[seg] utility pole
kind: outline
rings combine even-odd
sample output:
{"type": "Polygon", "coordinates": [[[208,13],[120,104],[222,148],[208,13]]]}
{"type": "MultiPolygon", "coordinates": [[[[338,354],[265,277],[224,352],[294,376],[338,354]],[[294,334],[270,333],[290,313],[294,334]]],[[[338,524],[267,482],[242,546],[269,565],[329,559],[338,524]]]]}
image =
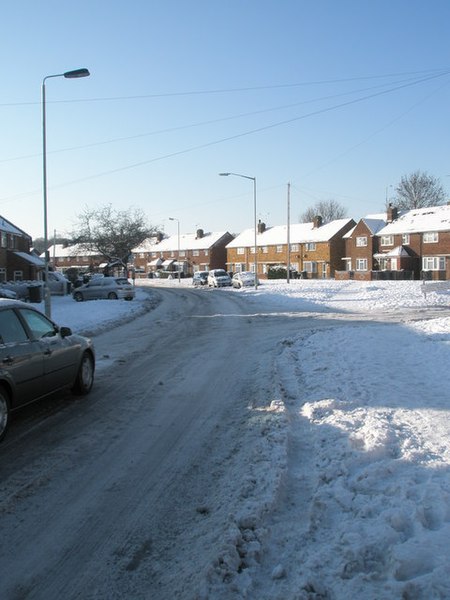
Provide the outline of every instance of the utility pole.
{"type": "Polygon", "coordinates": [[[287,280],[286,280],[289,285],[290,281],[290,182],[287,185],[287,280]]]}

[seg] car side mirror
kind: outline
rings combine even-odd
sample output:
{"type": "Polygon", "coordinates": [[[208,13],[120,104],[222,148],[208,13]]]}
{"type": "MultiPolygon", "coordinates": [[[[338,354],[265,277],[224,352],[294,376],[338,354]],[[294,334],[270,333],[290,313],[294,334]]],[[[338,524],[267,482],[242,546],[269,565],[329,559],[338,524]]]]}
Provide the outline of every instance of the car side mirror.
{"type": "Polygon", "coordinates": [[[72,331],[71,328],[67,327],[60,327],[60,333],[61,337],[68,337],[72,335],[72,331]]]}

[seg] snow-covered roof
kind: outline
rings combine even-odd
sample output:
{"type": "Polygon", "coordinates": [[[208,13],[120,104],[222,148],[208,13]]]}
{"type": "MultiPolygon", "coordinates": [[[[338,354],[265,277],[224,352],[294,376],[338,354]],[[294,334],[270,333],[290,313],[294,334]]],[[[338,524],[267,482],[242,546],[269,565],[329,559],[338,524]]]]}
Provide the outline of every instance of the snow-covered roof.
{"type": "Polygon", "coordinates": [[[410,255],[406,249],[402,246],[398,246],[385,253],[379,253],[374,255],[375,258],[390,258],[405,257],[409,257],[410,255]]]}
{"type": "MultiPolygon", "coordinates": [[[[221,238],[227,234],[226,230],[221,232],[209,232],[203,233],[202,237],[198,237],[197,233],[180,234],[179,239],[179,248],[184,251],[189,250],[195,250],[208,249],[215,245],[221,238]]],[[[178,235],[176,234],[168,237],[159,242],[152,238],[138,247],[132,250],[133,253],[144,252],[160,252],[177,251],[178,247],[178,235]]]]}
{"type": "MultiPolygon", "coordinates": [[[[48,252],[50,257],[61,258],[80,256],[92,256],[93,252],[90,252],[80,245],[65,246],[62,244],[57,244],[50,246],[48,252]]],[[[45,253],[41,253],[40,257],[45,259],[45,253]]]]}
{"type": "Polygon", "coordinates": [[[438,206],[418,209],[414,209],[404,212],[394,221],[388,224],[382,229],[378,231],[378,235],[384,235],[406,233],[413,233],[435,231],[445,231],[450,230],[450,205],[438,206]]]}
{"type": "MultiPolygon", "coordinates": [[[[294,224],[290,224],[290,243],[324,242],[328,241],[348,224],[353,220],[347,218],[332,221],[318,227],[314,227],[314,222],[294,224]]],[[[257,233],[257,246],[265,246],[283,244],[287,243],[287,225],[269,227],[262,233],[257,233]]],[[[228,244],[226,248],[249,247],[254,246],[254,228],[245,230],[228,244]]]]}
{"type": "Polygon", "coordinates": [[[25,252],[17,251],[15,251],[14,254],[24,260],[38,267],[43,267],[45,266],[45,262],[40,258],[34,254],[30,254],[25,252]]]}
{"type": "Polygon", "coordinates": [[[6,219],[4,217],[0,216],[0,230],[9,233],[22,236],[31,237],[22,230],[14,225],[6,219]]]}

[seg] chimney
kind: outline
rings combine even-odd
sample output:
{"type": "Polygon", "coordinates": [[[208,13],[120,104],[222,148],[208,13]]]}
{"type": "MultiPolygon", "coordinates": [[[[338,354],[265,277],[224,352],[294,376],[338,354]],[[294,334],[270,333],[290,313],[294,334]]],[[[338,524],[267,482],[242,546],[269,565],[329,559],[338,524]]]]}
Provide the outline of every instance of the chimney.
{"type": "Polygon", "coordinates": [[[196,234],[196,239],[200,239],[204,237],[204,230],[202,229],[197,229],[196,234]]]}
{"type": "Polygon", "coordinates": [[[314,217],[313,222],[313,229],[320,228],[322,224],[322,217],[319,215],[318,215],[314,217]]]}
{"type": "Polygon", "coordinates": [[[391,204],[393,203],[389,203],[387,211],[387,217],[386,219],[389,224],[398,218],[398,209],[391,204]]]}
{"type": "Polygon", "coordinates": [[[266,229],[266,224],[259,220],[258,223],[257,230],[259,234],[263,234],[266,229]]]}

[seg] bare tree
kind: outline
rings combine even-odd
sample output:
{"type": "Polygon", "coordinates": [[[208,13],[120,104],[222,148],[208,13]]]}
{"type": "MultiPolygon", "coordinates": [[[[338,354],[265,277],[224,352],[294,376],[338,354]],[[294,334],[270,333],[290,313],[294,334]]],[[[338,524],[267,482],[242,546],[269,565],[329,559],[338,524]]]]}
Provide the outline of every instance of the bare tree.
{"type": "Polygon", "coordinates": [[[305,223],[313,221],[316,216],[321,216],[323,224],[346,217],[347,209],[335,200],[326,200],[324,201],[320,201],[310,207],[300,216],[299,221],[305,223]]]}
{"type": "Polygon", "coordinates": [[[446,199],[443,187],[438,179],[424,172],[418,170],[408,175],[403,176],[395,190],[396,194],[395,200],[396,206],[400,209],[414,209],[440,205],[444,203],[446,199]]]}
{"type": "Polygon", "coordinates": [[[125,266],[133,248],[139,245],[146,239],[156,233],[156,228],[147,224],[146,218],[140,209],[131,209],[124,211],[115,211],[110,204],[97,209],[90,209],[86,207],[78,217],[78,222],[72,235],[74,242],[80,244],[88,251],[97,253],[105,257],[109,261],[120,260],[125,266]]]}

